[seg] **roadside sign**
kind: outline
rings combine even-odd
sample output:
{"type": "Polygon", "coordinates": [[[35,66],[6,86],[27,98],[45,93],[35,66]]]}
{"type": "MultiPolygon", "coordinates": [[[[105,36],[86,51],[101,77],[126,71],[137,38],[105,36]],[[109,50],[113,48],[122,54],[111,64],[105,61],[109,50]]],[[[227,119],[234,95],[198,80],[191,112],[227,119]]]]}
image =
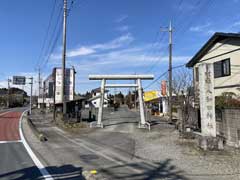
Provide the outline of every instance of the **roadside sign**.
{"type": "Polygon", "coordinates": [[[13,76],[13,84],[18,85],[25,85],[26,81],[26,77],[24,76],[13,76]]]}
{"type": "Polygon", "coordinates": [[[165,80],[162,80],[161,83],[161,92],[162,96],[166,96],[167,94],[167,84],[165,80]]]}
{"type": "Polygon", "coordinates": [[[156,99],[160,97],[160,93],[157,91],[146,91],[148,92],[144,92],[144,100],[145,102],[150,101],[156,99]]]}

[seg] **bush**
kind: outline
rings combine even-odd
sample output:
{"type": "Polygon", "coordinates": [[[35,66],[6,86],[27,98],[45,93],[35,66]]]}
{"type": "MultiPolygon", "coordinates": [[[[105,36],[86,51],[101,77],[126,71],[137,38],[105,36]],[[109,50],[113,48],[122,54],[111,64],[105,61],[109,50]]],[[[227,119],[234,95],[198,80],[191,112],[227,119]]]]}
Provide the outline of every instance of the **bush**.
{"type": "Polygon", "coordinates": [[[240,107],[240,102],[237,98],[237,95],[235,93],[231,92],[226,92],[222,93],[222,94],[223,95],[215,97],[215,100],[216,108],[220,109],[227,108],[231,108],[229,107],[233,108],[240,107]]]}

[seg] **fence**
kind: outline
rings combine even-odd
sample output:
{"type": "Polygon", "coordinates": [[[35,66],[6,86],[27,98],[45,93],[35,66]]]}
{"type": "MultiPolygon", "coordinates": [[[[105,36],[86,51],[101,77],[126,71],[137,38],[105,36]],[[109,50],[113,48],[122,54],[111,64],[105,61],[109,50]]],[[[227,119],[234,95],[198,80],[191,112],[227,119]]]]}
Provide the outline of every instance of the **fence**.
{"type": "Polygon", "coordinates": [[[217,134],[223,136],[225,139],[227,144],[231,146],[240,147],[240,108],[223,108],[225,109],[220,109],[216,110],[216,120],[217,130],[217,134]]]}

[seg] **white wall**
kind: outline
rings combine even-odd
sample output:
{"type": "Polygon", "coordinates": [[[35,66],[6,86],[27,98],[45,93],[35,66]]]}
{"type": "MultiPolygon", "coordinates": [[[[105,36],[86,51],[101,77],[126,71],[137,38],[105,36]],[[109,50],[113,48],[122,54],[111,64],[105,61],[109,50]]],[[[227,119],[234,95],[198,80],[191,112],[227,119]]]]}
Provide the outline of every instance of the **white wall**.
{"type": "MultiPolygon", "coordinates": [[[[95,93],[97,94],[92,96],[93,97],[99,96],[99,97],[91,101],[91,103],[95,108],[99,108],[100,104],[100,92],[97,92],[99,93],[95,93]]],[[[105,93],[104,96],[104,107],[107,107],[108,105],[107,97],[107,93],[105,93]]],[[[86,107],[84,108],[89,108],[89,104],[88,104],[84,106],[86,107]]]]}
{"type": "MultiPolygon", "coordinates": [[[[216,89],[216,87],[219,87],[228,86],[240,84],[240,50],[235,50],[239,48],[240,48],[240,40],[234,39],[232,39],[225,44],[224,41],[222,42],[217,43],[211,48],[207,54],[200,59],[200,62],[194,65],[194,68],[198,67],[200,63],[212,63],[223,60],[229,58],[230,58],[231,70],[231,75],[229,76],[222,77],[216,78],[214,79],[215,95],[218,96],[222,94],[222,92],[233,92],[239,95],[240,93],[240,92],[237,87],[226,88],[216,89]],[[226,53],[233,50],[237,51],[233,52],[223,55],[217,57],[213,57],[221,54],[226,53]],[[205,60],[209,58],[213,58],[208,60],[205,60]]],[[[195,80],[195,86],[198,87],[198,84],[195,80]]],[[[196,77],[196,73],[194,76],[196,77]]]]}
{"type": "MultiPolygon", "coordinates": [[[[46,105],[46,107],[50,107],[50,104],[53,104],[53,100],[54,102],[53,98],[44,98],[44,102],[46,105]]],[[[41,106],[39,105],[43,103],[43,98],[38,98],[38,106],[39,104],[38,108],[39,107],[41,106]]]]}
{"type": "MultiPolygon", "coordinates": [[[[70,71],[70,77],[68,76],[66,76],[65,89],[70,93],[66,95],[66,100],[73,100],[74,96],[74,82],[75,76],[74,71],[72,68],[70,71]]],[[[62,80],[62,70],[61,68],[57,68],[56,71],[56,75],[55,80],[56,78],[55,87],[56,87],[55,98],[56,103],[58,103],[62,102],[61,96],[62,98],[61,88],[62,82],[61,84],[62,80]]]]}

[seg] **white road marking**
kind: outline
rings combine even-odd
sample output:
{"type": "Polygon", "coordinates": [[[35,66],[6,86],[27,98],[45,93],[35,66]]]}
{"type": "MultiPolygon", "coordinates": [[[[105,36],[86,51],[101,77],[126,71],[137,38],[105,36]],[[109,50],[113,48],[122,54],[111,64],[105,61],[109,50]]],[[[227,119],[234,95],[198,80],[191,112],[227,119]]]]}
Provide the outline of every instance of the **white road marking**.
{"type": "Polygon", "coordinates": [[[63,135],[67,133],[62,134],[64,133],[61,132],[62,130],[56,127],[53,129],[55,129],[59,132],[55,132],[58,134],[69,140],[71,142],[75,144],[79,145],[93,153],[103,157],[104,158],[117,164],[118,165],[125,167],[137,173],[142,173],[142,171],[128,166],[126,166],[127,165],[122,162],[117,160],[116,160],[113,158],[105,154],[100,152],[93,149],[88,145],[84,144],[82,140],[79,140],[83,143],[80,143],[71,139],[65,135],[63,135]]]}
{"type": "Polygon", "coordinates": [[[19,140],[16,140],[14,141],[0,141],[0,144],[13,143],[18,143],[23,141],[19,140]]]}
{"type": "Polygon", "coordinates": [[[22,127],[22,123],[23,115],[29,110],[25,110],[22,114],[19,122],[19,129],[20,137],[24,146],[28,153],[31,158],[39,170],[45,180],[54,180],[53,177],[52,177],[44,166],[34,153],[30,147],[25,139],[24,135],[23,134],[22,127]]]}
{"type": "Polygon", "coordinates": [[[10,110],[3,113],[0,113],[0,119],[1,117],[1,116],[11,112],[13,111],[10,110]]]}

